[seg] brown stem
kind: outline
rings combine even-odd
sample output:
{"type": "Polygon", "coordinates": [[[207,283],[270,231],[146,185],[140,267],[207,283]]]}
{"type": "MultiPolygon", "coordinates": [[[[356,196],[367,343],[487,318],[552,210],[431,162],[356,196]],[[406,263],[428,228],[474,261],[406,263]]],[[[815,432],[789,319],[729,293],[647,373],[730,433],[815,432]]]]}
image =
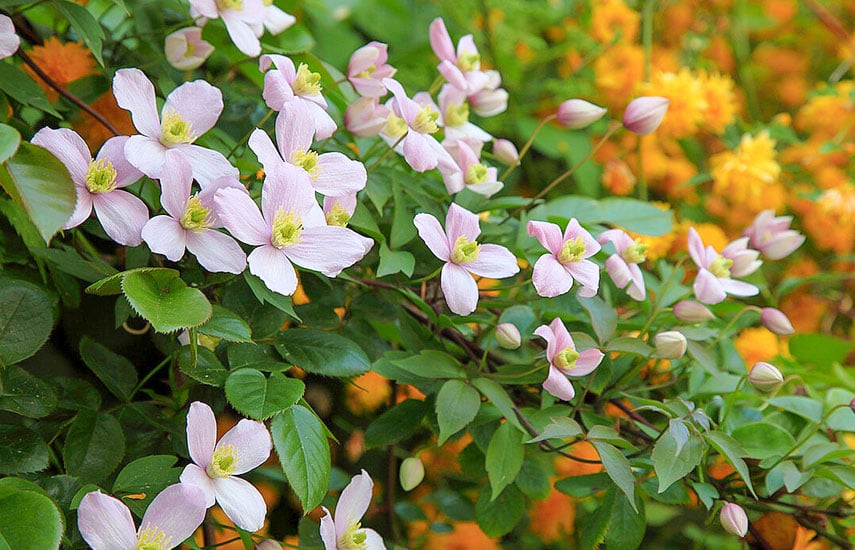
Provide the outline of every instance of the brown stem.
{"type": "Polygon", "coordinates": [[[206,514],[206,518],[202,525],[203,546],[207,548],[212,547],[216,544],[216,539],[215,535],[214,526],[211,522],[212,517],[209,510],[206,514]]]}
{"type": "Polygon", "coordinates": [[[748,527],[750,532],[754,537],[760,547],[764,550],[773,550],[772,546],[768,543],[756,529],[750,521],[748,527]]]}

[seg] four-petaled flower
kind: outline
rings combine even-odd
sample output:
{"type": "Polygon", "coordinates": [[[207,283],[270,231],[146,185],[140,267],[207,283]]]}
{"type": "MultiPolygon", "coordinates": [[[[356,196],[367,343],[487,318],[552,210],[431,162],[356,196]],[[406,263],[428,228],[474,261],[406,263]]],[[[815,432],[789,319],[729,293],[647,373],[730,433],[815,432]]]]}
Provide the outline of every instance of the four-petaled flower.
{"type": "Polygon", "coordinates": [[[534,333],[547,341],[546,357],[549,362],[549,374],[543,385],[544,389],[557,398],[568,401],[574,397],[575,391],[567,376],[579,377],[589,374],[599,366],[604,354],[596,349],[589,349],[581,352],[577,351],[574,341],[561,320],[557,317],[548,325],[543,325],[537,328],[534,333]]]}
{"type": "Polygon", "coordinates": [[[488,83],[488,77],[480,68],[480,55],[471,34],[463,36],[458,42],[456,52],[454,45],[442,19],[438,17],[432,21],[429,30],[429,40],[433,51],[440,60],[437,69],[450,84],[468,94],[473,94],[483,89],[488,83]]]}
{"type": "Polygon", "coordinates": [[[757,215],[751,226],[744,231],[744,235],[750,238],[750,244],[754,249],[758,250],[766,257],[773,260],[778,260],[787,256],[797,249],[805,240],[805,236],[789,228],[792,221],[792,216],[775,216],[772,209],[764,211],[757,215]]]}
{"type": "Polygon", "coordinates": [[[276,111],[282,111],[284,105],[293,101],[297,101],[305,105],[312,118],[317,139],[327,139],[337,130],[337,125],[326,111],[327,103],[322,94],[321,77],[319,73],[311,71],[306,63],[301,63],[296,67],[291,59],[280,54],[262,55],[259,60],[260,71],[265,72],[264,81],[263,97],[268,107],[276,111]],[[274,70],[267,70],[272,66],[276,66],[274,70]]]}
{"type": "Polygon", "coordinates": [[[263,32],[263,25],[268,14],[264,0],[190,0],[191,16],[212,19],[221,18],[232,41],[242,53],[251,57],[256,57],[262,52],[259,38],[263,32]]]}
{"type": "Polygon", "coordinates": [[[562,236],[559,226],[550,222],[529,221],[527,226],[528,234],[535,237],[550,253],[542,255],[535,264],[533,272],[532,281],[538,294],[544,297],[553,297],[566,293],[571,289],[574,279],[583,286],[577,293],[583,297],[592,297],[597,293],[599,284],[599,268],[597,264],[587,259],[597,253],[601,248],[599,243],[573,218],[569,222],[562,236]]]}
{"type": "Polygon", "coordinates": [[[351,481],[342,492],[335,510],[334,520],[327,507],[321,507],[325,514],[321,519],[320,532],[325,550],[385,550],[385,546],[379,534],[370,528],[361,528],[360,520],[367,510],[372,496],[373,482],[366,471],[362,470],[360,474],[353,477],[351,481]]]}
{"type": "Polygon", "coordinates": [[[247,531],[256,531],[262,527],[267,510],[264,500],[258,490],[249,482],[236,476],[247,472],[262,464],[269,457],[272,447],[271,437],[264,423],[243,418],[217,442],[216,437],[216,418],[210,406],[198,401],[191,404],[187,417],[187,436],[189,452],[193,463],[186,466],[180,477],[182,483],[198,487],[203,494],[203,503],[208,508],[217,502],[229,518],[239,527],[247,531]]]}
{"type": "Polygon", "coordinates": [[[445,262],[441,274],[441,287],[450,310],[459,315],[467,315],[476,309],[479,294],[477,285],[470,273],[481,277],[500,278],[508,277],[517,273],[519,269],[514,255],[503,246],[492,244],[480,244],[475,241],[480,233],[479,216],[453,203],[448,210],[444,231],[437,218],[429,214],[421,213],[415,216],[414,223],[421,238],[436,257],[445,262]]]}
{"type": "Polygon", "coordinates": [[[598,236],[597,240],[602,244],[609,242],[613,244],[617,253],[612,255],[606,260],[606,270],[617,287],[622,289],[626,288],[628,295],[638,301],[644,300],[646,293],[643,276],[638,264],[645,261],[648,247],[637,240],[634,240],[622,230],[615,229],[605,231],[598,236]]]}
{"type": "Polygon", "coordinates": [[[704,247],[700,237],[694,228],[690,228],[688,236],[688,248],[690,256],[699,269],[693,285],[694,293],[700,302],[708,304],[716,304],[724,300],[727,294],[738,296],[753,296],[759,293],[758,287],[748,283],[731,279],[731,269],[734,264],[734,260],[717,253],[712,246],[704,247]]]}
{"type": "Polygon", "coordinates": [[[396,73],[396,69],[387,63],[388,57],[388,46],[383,43],[372,41],[355,51],[350,58],[347,70],[347,79],[358,93],[363,96],[374,97],[382,97],[388,92],[382,81],[385,78],[391,78],[396,73]]]}

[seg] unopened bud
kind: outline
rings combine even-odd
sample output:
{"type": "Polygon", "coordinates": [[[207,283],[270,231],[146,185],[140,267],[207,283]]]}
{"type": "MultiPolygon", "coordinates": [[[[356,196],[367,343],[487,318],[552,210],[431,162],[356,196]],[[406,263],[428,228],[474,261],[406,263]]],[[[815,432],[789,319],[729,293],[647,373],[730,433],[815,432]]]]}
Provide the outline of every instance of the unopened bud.
{"type": "Polygon", "coordinates": [[[676,304],[673,308],[673,312],[676,318],[683,322],[692,323],[699,323],[714,319],[715,315],[705,306],[698,302],[685,300],[676,304]]]}
{"type": "Polygon", "coordinates": [[[768,307],[762,309],[760,319],[762,324],[773,333],[780,335],[786,335],[793,334],[795,331],[790,321],[784,313],[777,309],[768,307]]]}
{"type": "Polygon", "coordinates": [[[514,324],[505,322],[498,325],[496,330],[495,337],[498,344],[503,348],[511,350],[519,348],[521,344],[521,336],[519,330],[514,324]]]}
{"type": "Polygon", "coordinates": [[[557,111],[557,121],[564,127],[568,129],[581,129],[590,125],[603,117],[607,110],[582,99],[569,99],[560,104],[557,111]]]}
{"type": "Polygon", "coordinates": [[[513,143],[506,139],[497,139],[493,144],[492,152],[499,161],[509,166],[514,166],[518,164],[519,152],[513,143]]]}
{"type": "Polygon", "coordinates": [[[271,539],[266,539],[255,545],[254,550],[282,550],[282,546],[278,542],[271,539]]]}
{"type": "Polygon", "coordinates": [[[850,402],[849,406],[853,413],[855,413],[855,398],[853,398],[850,402]]]}
{"type": "Polygon", "coordinates": [[[686,338],[682,333],[675,331],[667,331],[655,335],[655,344],[657,357],[667,359],[677,359],[683,356],[687,349],[687,342],[686,338]]]}
{"type": "Polygon", "coordinates": [[[399,477],[402,488],[406,491],[412,490],[420,484],[424,478],[425,474],[424,466],[421,460],[417,457],[408,457],[402,461],[399,472],[399,477]]]}
{"type": "Polygon", "coordinates": [[[623,125],[629,130],[640,135],[646,135],[651,133],[657,129],[664,117],[670,103],[668,99],[661,97],[641,97],[632,101],[627,107],[623,116],[623,125]]]}
{"type": "Polygon", "coordinates": [[[780,371],[774,366],[765,362],[757,362],[751,369],[749,373],[749,380],[752,385],[760,391],[766,393],[770,393],[778,389],[783,383],[783,377],[780,371]]]}
{"type": "Polygon", "coordinates": [[[744,537],[748,530],[748,518],[743,508],[736,504],[732,503],[726,503],[721,510],[719,519],[722,526],[727,532],[740,537],[744,537]]]}
{"type": "Polygon", "coordinates": [[[196,26],[175,31],[166,37],[164,49],[167,60],[172,66],[180,70],[191,70],[200,67],[214,50],[213,46],[201,38],[201,29],[196,26]]]}

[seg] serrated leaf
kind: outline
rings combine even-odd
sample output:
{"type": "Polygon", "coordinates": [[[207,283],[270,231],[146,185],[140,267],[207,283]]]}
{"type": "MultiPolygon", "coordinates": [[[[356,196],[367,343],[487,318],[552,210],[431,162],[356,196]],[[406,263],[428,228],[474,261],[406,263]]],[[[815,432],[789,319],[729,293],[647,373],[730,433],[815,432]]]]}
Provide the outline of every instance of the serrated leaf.
{"type": "Polygon", "coordinates": [[[118,421],[110,414],[85,410],[79,412],[68,430],[63,451],[63,460],[68,474],[77,477],[84,483],[97,483],[109,476],[121,462],[124,455],[125,440],[122,428],[118,421]]]}
{"type": "Polygon", "coordinates": [[[0,371],[0,410],[8,411],[29,418],[41,418],[51,413],[56,407],[58,400],[56,393],[50,385],[21,368],[17,366],[13,366],[0,371]]]}
{"type": "Polygon", "coordinates": [[[0,66],[0,90],[15,100],[25,105],[27,105],[48,113],[61,119],[63,117],[55,109],[47,99],[43,90],[27,74],[14,64],[8,63],[2,63],[0,66]]]}
{"type": "Polygon", "coordinates": [[[367,449],[393,444],[411,436],[420,424],[427,412],[427,407],[423,400],[407,399],[382,414],[369,425],[365,432],[365,444],[367,449]]]}
{"type": "Polygon", "coordinates": [[[180,370],[189,377],[204,384],[216,387],[223,387],[229,375],[229,371],[222,365],[216,355],[210,350],[204,347],[198,347],[195,365],[191,359],[191,353],[190,346],[183,346],[179,351],[178,358],[178,362],[180,370]]]}
{"type": "Polygon", "coordinates": [[[644,502],[640,499],[635,503],[631,503],[623,494],[616,494],[614,503],[611,507],[611,515],[607,532],[605,536],[605,543],[607,548],[618,548],[622,550],[635,550],[641,545],[646,529],[646,520],[644,502]]]}
{"type": "Polygon", "coordinates": [[[252,335],[250,327],[240,316],[221,306],[214,304],[212,307],[212,317],[206,322],[198,327],[198,332],[208,335],[224,339],[231,342],[238,342],[247,343],[252,341],[252,335]]]}
{"type": "Polygon", "coordinates": [[[447,439],[468,425],[475,417],[481,405],[480,393],[470,385],[460,380],[454,380],[446,381],[438,393],[436,401],[436,411],[440,432],[437,445],[442,445],[447,439]]]}
{"type": "Polygon", "coordinates": [[[592,443],[599,455],[607,474],[615,483],[627,497],[634,510],[637,510],[635,502],[635,479],[633,475],[629,461],[618,449],[611,445],[600,441],[594,440],[592,443]]]}
{"type": "Polygon", "coordinates": [[[44,469],[48,466],[49,450],[47,445],[38,433],[22,426],[0,425],[0,470],[0,474],[6,475],[36,472],[44,469]]]}
{"type": "Polygon", "coordinates": [[[123,401],[128,401],[138,381],[137,371],[133,364],[123,356],[114,353],[102,345],[85,336],[80,340],[79,351],[84,362],[107,388],[110,392],[123,401]]]}
{"type": "Polygon", "coordinates": [[[580,539],[580,548],[584,550],[592,550],[598,547],[604,541],[612,516],[611,511],[618,494],[612,486],[586,522],[583,524],[580,539]]]}
{"type": "Polygon", "coordinates": [[[268,303],[289,316],[294,320],[301,322],[301,318],[297,314],[294,309],[291,297],[274,292],[267,288],[267,287],[261,279],[247,271],[243,275],[246,282],[253,294],[261,304],[268,303]]]}
{"type": "Polygon", "coordinates": [[[300,405],[296,405],[275,416],[271,424],[271,432],[275,448],[287,480],[300,501],[305,514],[313,510],[321,501],[326,494],[329,485],[331,466],[330,451],[325,428],[321,422],[311,411],[300,405]]]}
{"type": "Polygon", "coordinates": [[[757,497],[752,484],[749,470],[742,457],[747,456],[747,453],[737,441],[727,434],[717,431],[711,431],[704,434],[707,440],[727,461],[731,463],[743,479],[753,495],[757,497]]]}
{"type": "Polygon", "coordinates": [[[170,271],[137,271],[127,272],[122,280],[122,289],[129,303],[138,314],[150,322],[153,328],[158,332],[167,333],[198,326],[205,322],[211,317],[212,307],[205,296],[200,290],[188,287],[178,276],[178,272],[170,271]]]}
{"type": "Polygon", "coordinates": [[[250,418],[257,420],[265,420],[277,413],[285,410],[298,402],[304,394],[305,386],[302,381],[287,377],[281,373],[271,373],[269,378],[265,377],[263,373],[255,369],[245,368],[231,372],[225,384],[226,397],[235,409],[250,418]]]}
{"type": "Polygon", "coordinates": [[[46,341],[50,334],[53,324],[52,308],[48,296],[40,287],[24,281],[3,279],[0,282],[0,368],[22,361],[36,353],[46,341]]]}
{"type": "Polygon", "coordinates": [[[522,466],[524,457],[524,451],[521,432],[508,423],[503,423],[494,433],[490,441],[486,455],[486,468],[492,491],[491,500],[495,500],[500,493],[510,484],[514,481],[522,466]]]}
{"type": "Polygon", "coordinates": [[[38,549],[59,548],[63,530],[63,521],[61,512],[51,499],[40,492],[5,485],[0,488],[0,545],[5,544],[8,549],[38,549]]]}
{"type": "Polygon", "coordinates": [[[678,443],[669,431],[663,435],[654,447],[651,457],[659,483],[658,493],[662,493],[675,482],[683,478],[695,468],[702,460],[704,448],[703,438],[693,435],[688,438],[682,448],[678,450],[678,443]]]}
{"type": "Polygon", "coordinates": [[[115,272],[90,284],[84,291],[88,294],[92,294],[100,296],[106,296],[120,294],[122,293],[122,282],[125,276],[131,273],[142,272],[154,273],[159,272],[165,272],[174,273],[176,277],[180,273],[175,269],[151,267],[141,267],[119,272],[115,272]]]}
{"type": "Polygon", "coordinates": [[[336,333],[308,328],[292,328],[279,334],[276,339],[276,350],[288,361],[309,372],[326,376],[343,377],[351,377],[360,375],[368,371],[370,367],[370,362],[364,351],[351,340],[336,333]]]}

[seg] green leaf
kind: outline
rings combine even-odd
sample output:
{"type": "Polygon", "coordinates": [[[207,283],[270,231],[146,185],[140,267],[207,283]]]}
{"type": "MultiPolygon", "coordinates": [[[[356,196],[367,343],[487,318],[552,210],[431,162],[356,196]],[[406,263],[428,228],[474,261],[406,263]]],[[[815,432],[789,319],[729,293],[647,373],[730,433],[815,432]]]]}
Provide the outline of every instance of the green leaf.
{"type": "Polygon", "coordinates": [[[692,482],[692,487],[701,501],[708,510],[712,508],[714,501],[720,498],[718,490],[712,485],[706,483],[692,482]]]}
{"type": "Polygon", "coordinates": [[[855,342],[845,340],[824,334],[796,334],[788,342],[788,348],[791,354],[800,362],[819,367],[829,368],[836,363],[843,363],[848,353],[855,349],[855,342]]]}
{"type": "Polygon", "coordinates": [[[33,550],[59,548],[63,530],[63,520],[61,512],[52,500],[39,492],[5,485],[0,488],[0,547],[4,544],[10,549],[33,550]]]}
{"type": "Polygon", "coordinates": [[[708,442],[723,456],[731,463],[743,479],[751,492],[757,498],[752,484],[748,468],[742,457],[747,456],[747,453],[740,443],[727,434],[719,431],[711,431],[704,434],[708,442]]]}
{"type": "Polygon", "coordinates": [[[288,482],[300,501],[305,514],[312,511],[321,501],[326,494],[329,485],[331,466],[330,451],[325,428],[321,422],[311,411],[300,405],[296,405],[275,416],[271,424],[271,432],[276,451],[288,482]]]}
{"type": "Polygon", "coordinates": [[[475,417],[481,405],[480,393],[470,385],[460,380],[455,380],[446,381],[438,393],[436,403],[436,411],[440,432],[437,444],[441,445],[451,436],[468,425],[475,417]]]}
{"type": "Polygon", "coordinates": [[[651,457],[659,483],[658,491],[659,495],[666,490],[675,482],[683,478],[701,462],[705,445],[702,438],[693,433],[679,451],[677,443],[670,431],[664,434],[654,447],[651,457]]]}
{"type": "Polygon", "coordinates": [[[544,454],[538,449],[532,448],[526,455],[521,468],[514,481],[516,485],[525,495],[534,500],[544,500],[548,498],[552,490],[550,477],[551,473],[551,467],[548,461],[543,459],[544,454]]]}
{"type": "Polygon", "coordinates": [[[268,303],[289,316],[300,323],[301,319],[294,310],[291,297],[274,292],[267,288],[264,282],[259,278],[246,271],[243,276],[250,289],[260,303],[268,303]]]}
{"type": "Polygon", "coordinates": [[[21,137],[17,130],[8,125],[0,123],[0,165],[13,155],[15,154],[21,141],[21,137]]]}
{"type": "Polygon", "coordinates": [[[608,342],[608,343],[605,349],[606,352],[614,352],[637,355],[645,358],[650,356],[654,352],[653,348],[648,345],[640,339],[631,337],[619,337],[608,342]]]}
{"type": "Polygon", "coordinates": [[[411,240],[416,236],[417,231],[413,221],[413,206],[404,193],[400,184],[394,180],[393,187],[394,209],[389,243],[392,248],[400,248],[411,240]]]}
{"type": "Polygon", "coordinates": [[[510,485],[497,497],[493,500],[487,491],[481,490],[475,505],[475,515],[477,523],[486,534],[491,537],[500,537],[510,532],[520,520],[525,512],[525,497],[514,485],[510,485]]]}
{"type": "Polygon", "coordinates": [[[379,278],[396,273],[401,272],[408,277],[412,276],[415,264],[415,259],[413,255],[406,251],[394,251],[389,249],[385,242],[380,242],[380,260],[376,275],[379,278]]]}
{"type": "Polygon", "coordinates": [[[58,400],[56,393],[46,382],[32,375],[18,366],[14,366],[0,372],[0,410],[6,410],[30,418],[41,418],[51,413],[56,407],[58,400]]]}
{"type": "Polygon", "coordinates": [[[265,377],[263,373],[255,369],[245,368],[231,372],[225,384],[225,391],[227,399],[237,411],[250,418],[257,420],[265,420],[277,413],[285,410],[298,402],[303,394],[305,387],[302,381],[287,377],[281,373],[271,373],[269,378],[265,377]]]}
{"type": "Polygon", "coordinates": [[[673,216],[671,210],[663,210],[648,202],[622,197],[612,197],[600,201],[602,212],[602,221],[619,226],[633,232],[653,236],[668,234],[673,228],[673,216]]]}
{"type": "Polygon", "coordinates": [[[178,362],[180,370],[189,377],[204,384],[216,387],[223,387],[229,375],[229,371],[222,365],[216,355],[210,350],[200,345],[197,349],[196,364],[192,364],[190,345],[181,347],[178,356],[178,362]]]}
{"type": "Polygon", "coordinates": [[[524,433],[528,434],[521,424],[514,410],[514,404],[504,388],[499,384],[493,380],[486,378],[474,378],[472,383],[478,390],[496,406],[508,422],[524,433]]]}
{"type": "Polygon", "coordinates": [[[102,28],[86,8],[65,0],[54,0],[56,7],[68,21],[74,29],[77,35],[81,37],[87,46],[101,65],[104,65],[101,53],[102,46],[102,42],[104,35],[102,28]]]}
{"type": "Polygon", "coordinates": [[[586,439],[591,440],[598,440],[619,447],[634,450],[635,446],[633,445],[619,434],[616,430],[608,426],[600,425],[593,425],[586,436],[586,439]]]}
{"type": "Polygon", "coordinates": [[[730,435],[740,443],[750,458],[762,459],[775,456],[782,456],[795,446],[795,440],[791,434],[779,426],[768,422],[753,422],[738,426],[730,435]]]}
{"type": "Polygon", "coordinates": [[[88,294],[92,294],[100,296],[106,296],[120,294],[122,293],[122,282],[125,276],[131,273],[157,273],[161,272],[166,273],[173,273],[175,277],[180,273],[174,269],[151,267],[141,267],[119,272],[114,272],[90,284],[84,291],[88,294]]]}
{"type": "Polygon", "coordinates": [[[178,482],[183,468],[173,467],[177,461],[177,457],[168,455],[152,455],[135,460],[126,465],[118,474],[113,484],[112,494],[118,497],[134,511],[137,515],[141,515],[157,494],[170,485],[178,482]],[[127,495],[135,495],[135,498],[123,498],[127,495]],[[138,498],[141,493],[146,498],[138,498]]]}
{"type": "Polygon", "coordinates": [[[211,336],[221,338],[233,342],[251,342],[252,335],[250,327],[241,317],[229,310],[221,306],[214,304],[212,307],[212,317],[206,322],[198,327],[198,332],[211,336]]]}
{"type": "Polygon", "coordinates": [[[25,427],[6,425],[0,425],[0,439],[3,443],[0,447],[0,474],[6,475],[36,472],[48,468],[49,450],[47,445],[37,433],[25,427]]]}
{"type": "Polygon", "coordinates": [[[617,491],[613,487],[608,490],[603,499],[595,509],[592,514],[583,525],[580,537],[580,548],[584,550],[592,550],[598,547],[604,540],[608,530],[612,517],[611,511],[618,496],[617,491]]]}
{"type": "Polygon", "coordinates": [[[39,287],[30,283],[18,280],[0,279],[0,367],[4,367],[21,361],[35,354],[46,341],[50,334],[53,324],[52,308],[48,295],[39,287]]]}
{"type": "Polygon", "coordinates": [[[411,436],[421,423],[427,412],[427,407],[424,401],[413,399],[406,400],[386,411],[375,420],[370,423],[365,433],[365,444],[367,449],[393,444],[411,436]]]}
{"type": "Polygon", "coordinates": [[[597,440],[590,441],[597,451],[608,475],[628,498],[634,510],[637,510],[635,502],[635,480],[628,460],[618,449],[611,445],[597,440]]]}
{"type": "Polygon", "coordinates": [[[110,414],[85,410],[79,412],[68,430],[63,451],[63,458],[67,473],[78,478],[85,483],[97,483],[109,476],[120,463],[124,455],[125,441],[122,428],[118,421],[110,414]]]}
{"type": "Polygon", "coordinates": [[[503,423],[494,433],[490,441],[487,451],[485,464],[492,491],[491,500],[495,500],[504,489],[514,481],[522,466],[524,457],[524,448],[522,442],[522,433],[508,423],[503,423]]]}
{"type": "Polygon", "coordinates": [[[821,401],[805,396],[782,396],[772,398],[767,402],[772,406],[777,407],[817,423],[820,421],[823,415],[823,405],[821,401]]]}
{"type": "Polygon", "coordinates": [[[631,503],[623,494],[616,494],[614,502],[612,506],[608,529],[605,536],[605,543],[607,548],[617,548],[623,550],[634,550],[640,547],[646,530],[646,520],[644,503],[641,499],[636,503],[631,503]]]}
{"type": "Polygon", "coordinates": [[[425,350],[417,355],[411,356],[404,359],[392,360],[392,364],[405,370],[421,378],[428,379],[459,378],[466,378],[466,372],[455,358],[448,354],[434,350],[425,350]]]}
{"type": "Polygon", "coordinates": [[[595,474],[587,474],[569,477],[555,482],[555,488],[559,491],[575,498],[586,498],[610,488],[614,486],[607,473],[597,473],[595,474]]]}
{"type": "Polygon", "coordinates": [[[212,307],[205,296],[200,290],[188,287],[174,270],[149,272],[137,271],[127,272],[122,280],[122,289],[130,304],[137,313],[149,321],[157,332],[167,333],[198,326],[206,322],[212,316],[212,307]]]}
{"type": "Polygon", "coordinates": [[[114,353],[100,344],[85,336],[80,340],[79,351],[84,362],[107,388],[110,392],[123,401],[129,401],[131,393],[136,386],[138,381],[137,371],[133,364],[123,356],[114,353]]]}
{"type": "Polygon", "coordinates": [[[595,296],[590,298],[578,298],[578,301],[591,317],[594,331],[598,338],[601,344],[607,341],[615,331],[617,326],[617,316],[614,308],[598,297],[595,296]]]}
{"type": "MultiPolygon", "coordinates": [[[[76,194],[74,184],[65,165],[45,149],[25,142],[20,144],[17,153],[6,161],[5,168],[0,165],[0,183],[9,195],[25,209],[45,242],[49,243],[51,238],[71,216],[76,202],[76,194]]],[[[0,82],[4,78],[0,75],[0,82]]]]}
{"type": "Polygon", "coordinates": [[[546,425],[539,436],[529,440],[525,443],[532,443],[550,439],[558,439],[562,440],[576,437],[582,435],[583,431],[580,425],[574,419],[567,417],[553,417],[550,424],[546,425]]]}
{"type": "MultiPolygon", "coordinates": [[[[67,245],[60,248],[41,249],[37,255],[48,262],[58,270],[88,282],[94,282],[113,275],[117,273],[116,269],[111,266],[100,258],[93,260],[84,259],[78,251],[67,245]]],[[[116,293],[121,292],[118,287],[116,293]]]]}
{"type": "Polygon", "coordinates": [[[34,81],[30,76],[15,65],[10,63],[0,63],[0,91],[2,91],[15,100],[21,103],[35,108],[48,113],[61,119],[63,117],[55,109],[47,99],[44,92],[34,81]]]}
{"type": "Polygon", "coordinates": [[[308,328],[293,328],[280,333],[276,338],[276,350],[288,361],[309,372],[326,376],[343,377],[351,377],[360,375],[368,371],[370,367],[370,362],[364,351],[351,340],[336,333],[308,328]]]}

